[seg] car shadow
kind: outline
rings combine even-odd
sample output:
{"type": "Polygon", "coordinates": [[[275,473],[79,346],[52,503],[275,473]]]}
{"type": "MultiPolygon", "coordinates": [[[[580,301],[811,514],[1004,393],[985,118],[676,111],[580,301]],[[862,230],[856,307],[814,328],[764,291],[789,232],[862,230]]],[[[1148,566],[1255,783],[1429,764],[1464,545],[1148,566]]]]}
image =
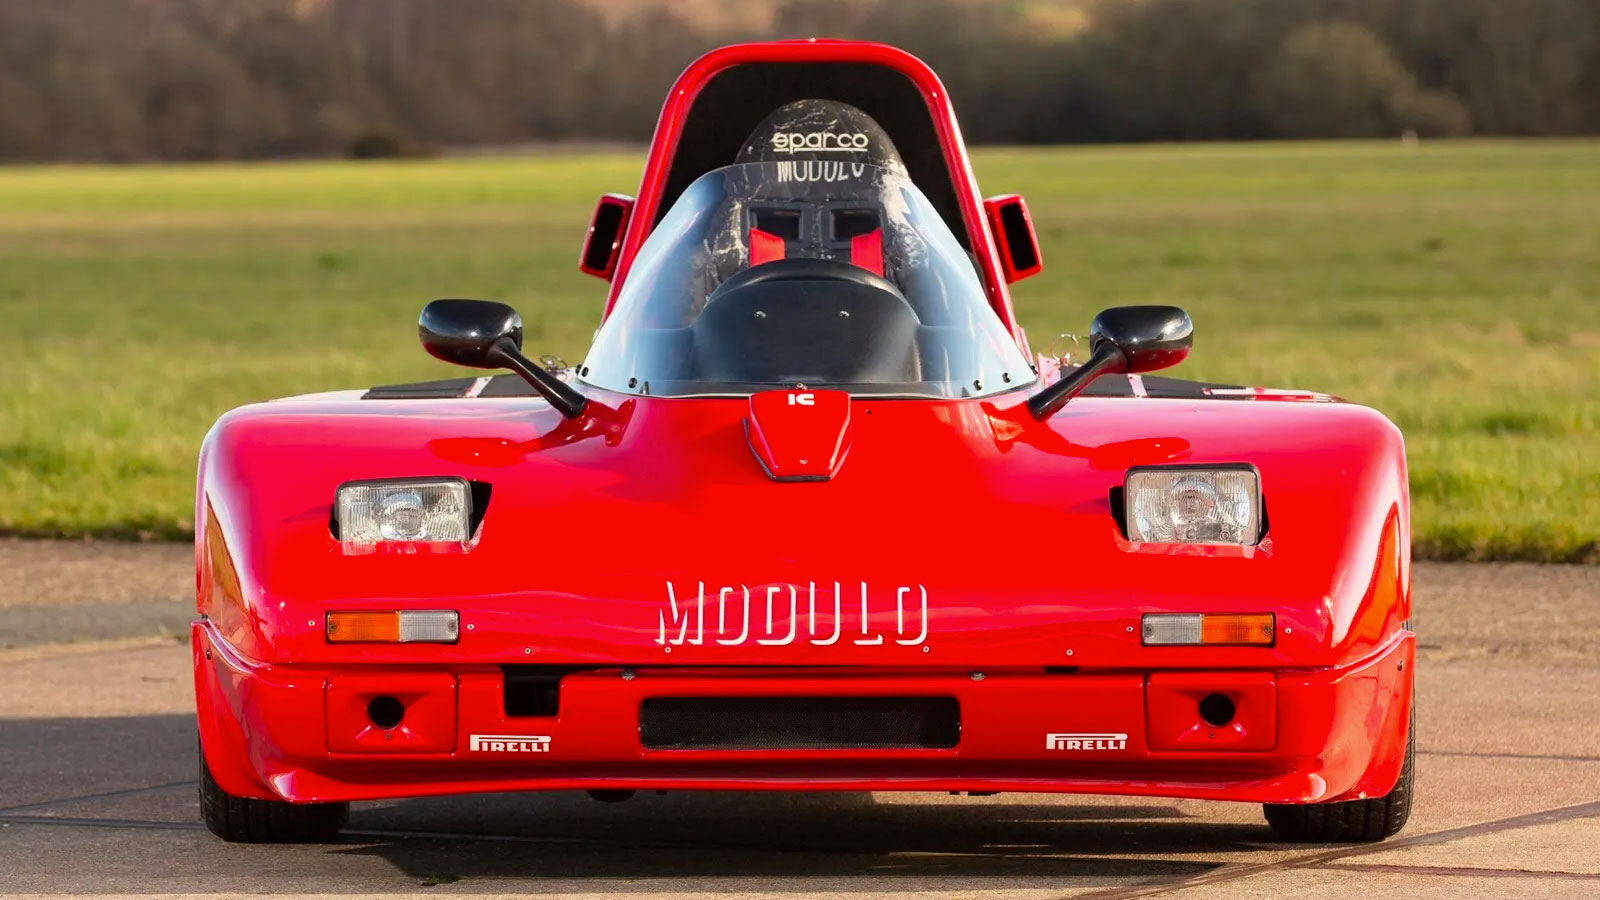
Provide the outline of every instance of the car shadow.
{"type": "MultiPolygon", "coordinates": [[[[954,887],[948,879],[972,878],[976,889],[995,876],[1069,878],[1078,886],[1125,884],[1131,879],[1169,880],[1203,872],[1222,864],[1215,856],[1257,851],[1271,837],[1265,827],[1208,821],[1169,805],[1116,802],[1079,803],[1032,793],[967,798],[927,794],[700,792],[642,793],[623,803],[601,803],[575,792],[421,799],[356,807],[345,840],[358,843],[335,852],[378,856],[417,879],[517,878],[572,879],[574,891],[590,879],[760,878],[765,891],[791,877],[867,878],[859,887],[830,883],[829,890],[861,889],[878,878],[939,878],[942,890],[954,887]]],[[[817,890],[797,883],[792,891],[817,890]]]]}
{"type": "MultiPolygon", "coordinates": [[[[930,878],[943,893],[994,888],[993,878],[1067,880],[1076,888],[1167,881],[1205,872],[1273,841],[1265,825],[1242,824],[1165,801],[1116,800],[1040,794],[1005,794],[985,797],[847,792],[642,792],[624,803],[601,803],[578,791],[438,797],[354,804],[348,830],[330,847],[280,848],[287,853],[378,858],[422,885],[474,878],[539,879],[542,891],[587,891],[603,880],[608,891],[646,890],[657,878],[700,884],[749,878],[764,891],[803,893],[922,889],[930,878]]],[[[195,723],[191,714],[103,718],[0,719],[0,817],[69,815],[71,827],[128,828],[137,846],[158,846],[162,836],[201,829],[193,801],[195,723]]],[[[203,833],[171,845],[249,863],[262,848],[225,845],[203,833]]]]}

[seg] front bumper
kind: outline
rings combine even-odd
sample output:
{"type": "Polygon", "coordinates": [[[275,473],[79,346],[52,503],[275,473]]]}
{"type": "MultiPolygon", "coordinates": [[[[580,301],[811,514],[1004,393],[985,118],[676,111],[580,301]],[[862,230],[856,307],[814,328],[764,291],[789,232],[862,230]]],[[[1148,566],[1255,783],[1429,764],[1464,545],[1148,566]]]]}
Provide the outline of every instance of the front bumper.
{"type": "Polygon", "coordinates": [[[992,670],[981,673],[935,669],[603,668],[566,673],[559,681],[559,707],[554,715],[507,715],[504,672],[493,666],[442,667],[353,665],[338,668],[263,664],[240,656],[203,619],[193,627],[197,703],[203,748],[214,778],[231,795],[297,801],[344,801],[489,791],[572,789],[720,789],[1034,791],[1148,795],[1281,803],[1312,802],[1387,794],[1399,776],[1410,709],[1415,636],[1402,630],[1373,655],[1350,666],[1306,670],[1185,672],[992,670]],[[640,708],[644,700],[667,697],[952,697],[959,706],[959,738],[952,747],[905,749],[647,749],[640,738],[640,708]],[[1224,693],[1235,704],[1235,718],[1225,726],[1208,726],[1196,710],[1196,698],[1224,693]],[[380,728],[371,723],[370,699],[397,696],[408,711],[398,727],[380,728]]]}

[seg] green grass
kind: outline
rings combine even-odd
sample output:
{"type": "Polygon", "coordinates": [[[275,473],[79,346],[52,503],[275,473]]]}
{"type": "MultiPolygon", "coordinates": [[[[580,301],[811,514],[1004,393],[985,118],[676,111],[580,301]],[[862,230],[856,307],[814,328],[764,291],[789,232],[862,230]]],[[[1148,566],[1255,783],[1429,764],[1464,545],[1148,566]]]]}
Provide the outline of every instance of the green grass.
{"type": "MultiPolygon", "coordinates": [[[[1474,142],[1402,145],[1347,143],[980,151],[976,165],[987,192],[1027,194],[1044,246],[1047,271],[1014,291],[1035,350],[1049,349],[1059,332],[1083,332],[1099,307],[1163,301],[1187,306],[1198,323],[1196,354],[1176,375],[1324,390],[1382,409],[1407,431],[1419,552],[1432,557],[1596,560],[1600,550],[1600,142],[1474,142]]],[[[462,373],[425,357],[414,338],[415,311],[431,296],[492,296],[518,305],[528,325],[527,348],[580,358],[599,316],[604,287],[573,268],[594,195],[636,185],[640,160],[630,155],[374,163],[319,163],[235,166],[0,169],[0,529],[17,533],[181,536],[190,527],[194,453],[208,425],[228,407],[277,395],[462,373]]]]}

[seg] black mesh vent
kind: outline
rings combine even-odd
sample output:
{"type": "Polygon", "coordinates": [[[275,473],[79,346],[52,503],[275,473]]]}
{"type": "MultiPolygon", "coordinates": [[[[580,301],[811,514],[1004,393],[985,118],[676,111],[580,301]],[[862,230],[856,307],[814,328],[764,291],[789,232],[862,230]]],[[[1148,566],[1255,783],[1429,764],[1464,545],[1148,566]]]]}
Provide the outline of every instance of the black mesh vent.
{"type": "Polygon", "coordinates": [[[958,701],[947,697],[743,697],[735,698],[653,698],[642,701],[639,728],[642,744],[648,749],[683,750],[880,749],[931,749],[955,747],[959,741],[960,718],[958,701]]]}

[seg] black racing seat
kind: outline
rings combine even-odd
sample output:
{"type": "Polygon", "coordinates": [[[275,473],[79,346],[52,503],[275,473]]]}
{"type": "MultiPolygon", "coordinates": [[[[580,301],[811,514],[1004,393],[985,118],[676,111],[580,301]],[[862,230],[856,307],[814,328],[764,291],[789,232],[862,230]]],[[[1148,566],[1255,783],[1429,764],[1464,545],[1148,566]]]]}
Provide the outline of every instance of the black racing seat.
{"type": "Polygon", "coordinates": [[[859,267],[831,259],[783,259],[751,268],[732,277],[714,291],[691,328],[696,380],[753,384],[848,383],[914,383],[922,381],[918,350],[918,318],[905,298],[887,279],[859,267]]]}

